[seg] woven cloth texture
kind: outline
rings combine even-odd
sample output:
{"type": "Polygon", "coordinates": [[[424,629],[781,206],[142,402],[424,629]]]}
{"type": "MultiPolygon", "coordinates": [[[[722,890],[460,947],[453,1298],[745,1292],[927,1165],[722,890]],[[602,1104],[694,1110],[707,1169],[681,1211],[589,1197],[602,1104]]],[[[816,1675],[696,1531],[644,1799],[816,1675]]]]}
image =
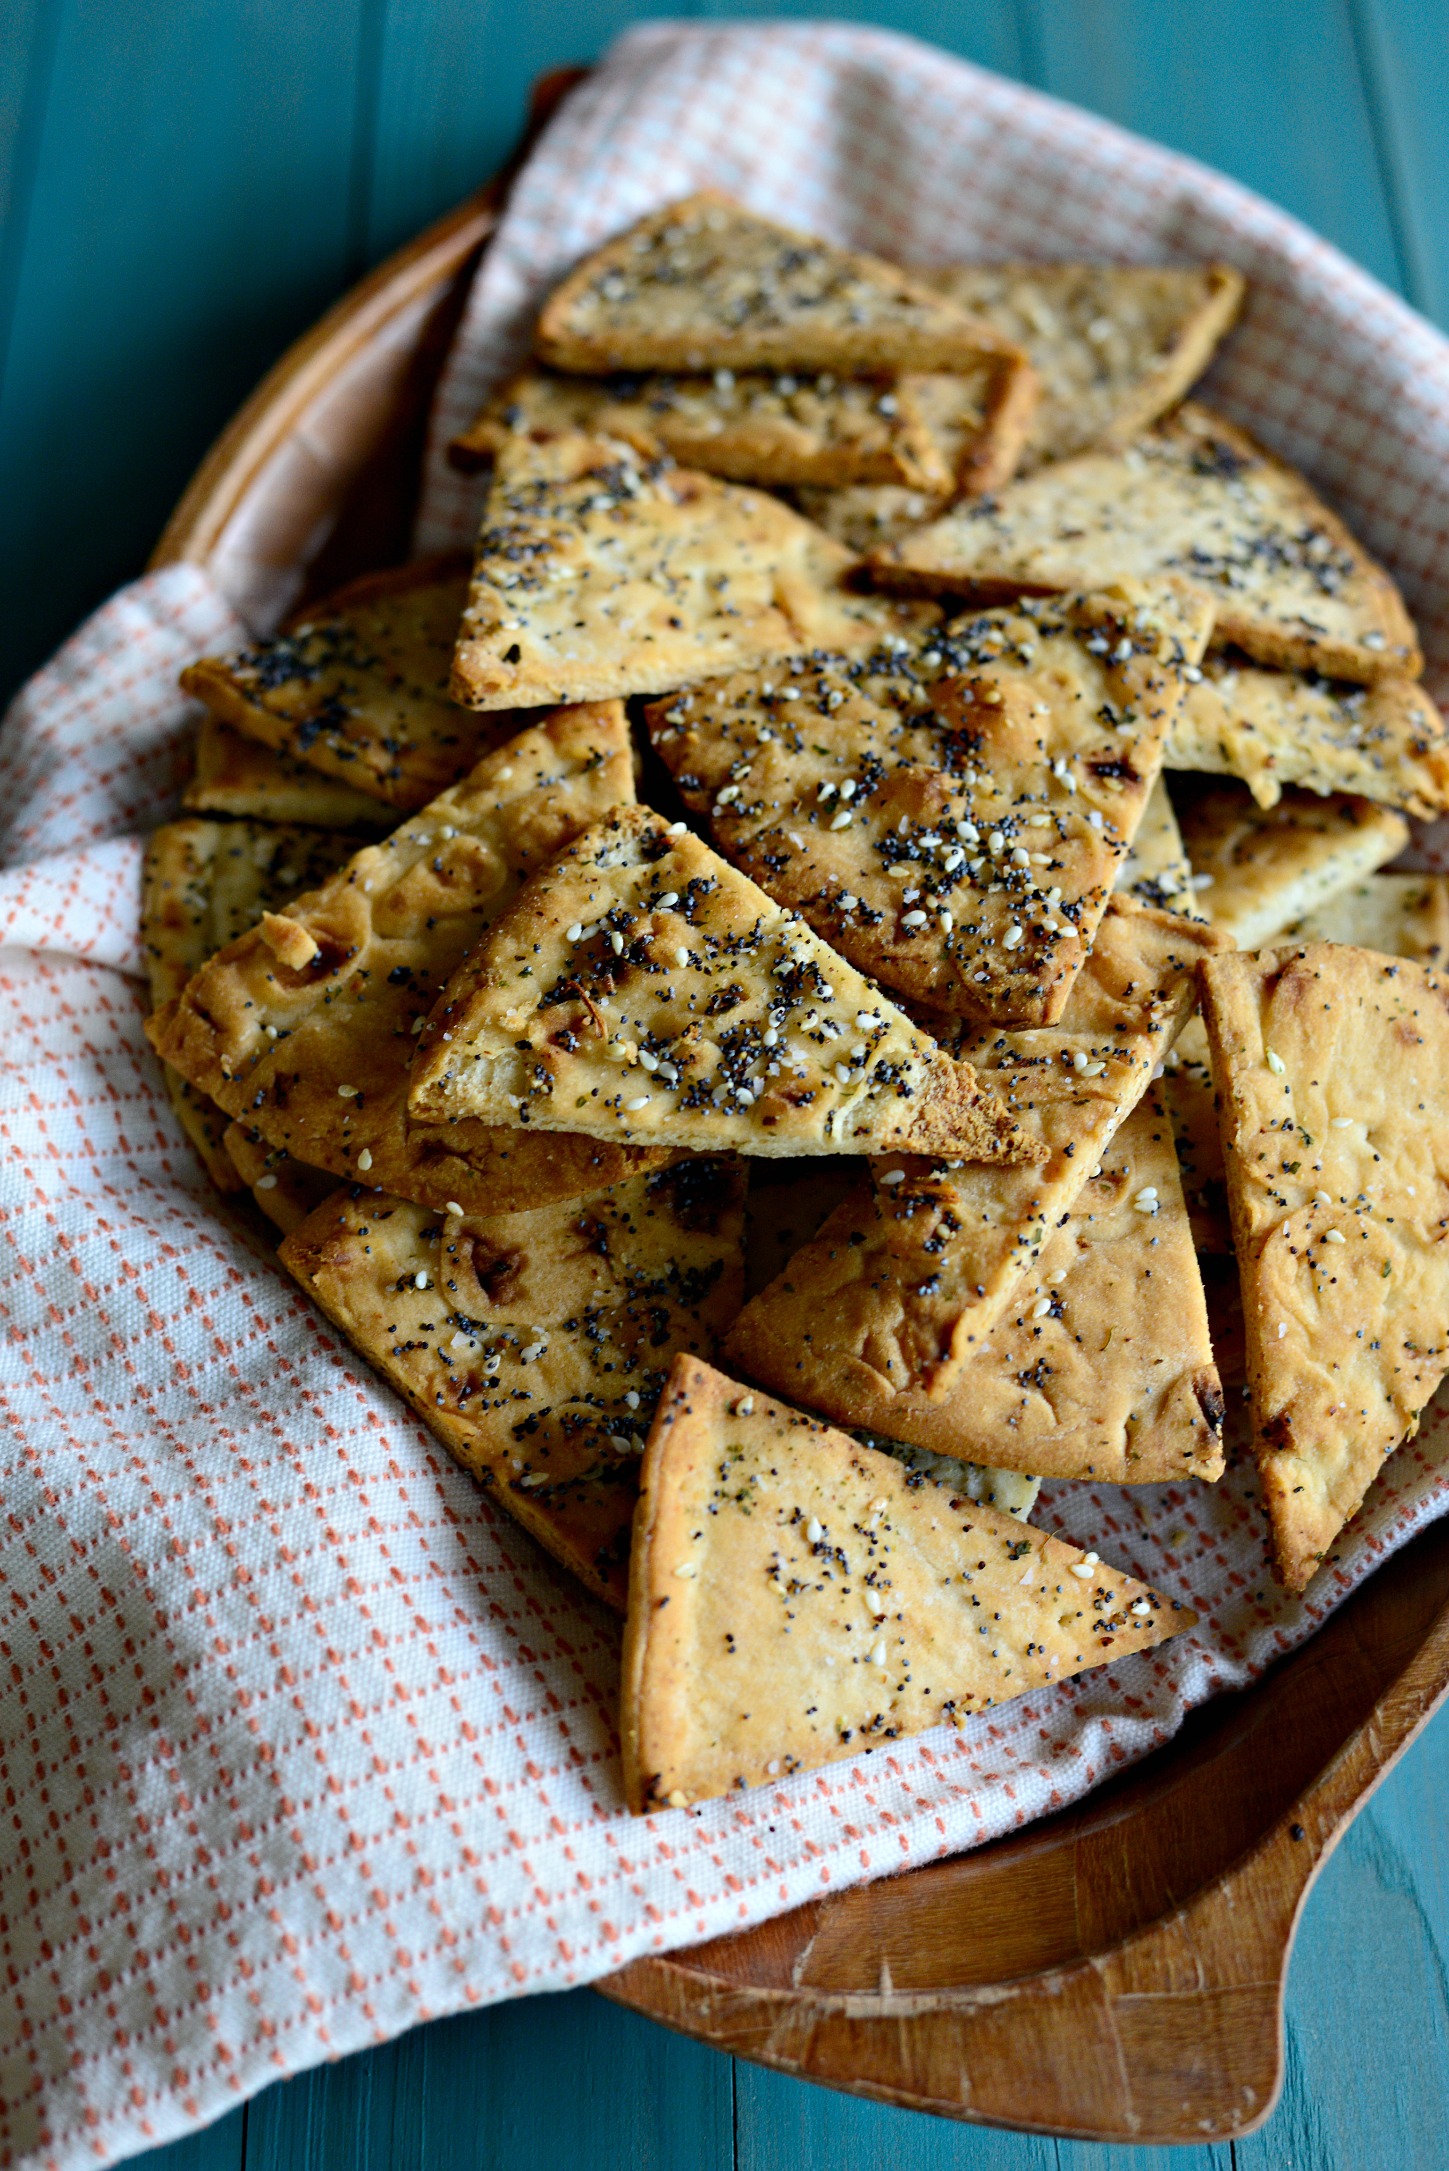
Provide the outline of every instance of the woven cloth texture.
{"type": "MultiPolygon", "coordinates": [[[[1066,1802],[1170,1737],[1186,1711],[1292,1649],[1385,1556],[1449,1504],[1439,1415],[1395,1458],[1306,1600],[1286,1600],[1269,1579],[1253,1479],[1238,1469],[1216,1488],[1047,1487],[1036,1518],[1197,1606],[1202,1626],[1166,1647],[946,1730],[725,1803],[635,1821],[622,1810],[615,1727],[618,1628],[519,1534],[295,1291],[249,1226],[220,1206],[176,1129],[143,1037],[138,945],[139,834],[169,812],[192,713],[175,689],[180,663],[243,638],[243,625],[202,571],[182,566],[146,577],[102,608],[18,698],[0,738],[0,1294],[6,1330],[0,1364],[0,2164],[66,2166],[110,2161],[215,2117],[269,2081],[460,2007],[589,1981],[632,1959],[755,1922],[826,1891],[963,1849],[1066,1802]]],[[[1135,260],[1228,255],[1254,280],[1249,317],[1214,375],[1212,395],[1309,471],[1405,583],[1442,686],[1449,677],[1449,628],[1433,587],[1449,521],[1449,345],[1333,250],[1237,186],[1097,121],[901,38],[838,26],[649,26],[628,35],[546,131],[483,265],[440,396],[420,544],[466,540],[477,499],[436,450],[521,350],[537,299],[583,250],[648,208],[708,182],[822,233],[910,259],[1078,253],[1135,260]]]]}

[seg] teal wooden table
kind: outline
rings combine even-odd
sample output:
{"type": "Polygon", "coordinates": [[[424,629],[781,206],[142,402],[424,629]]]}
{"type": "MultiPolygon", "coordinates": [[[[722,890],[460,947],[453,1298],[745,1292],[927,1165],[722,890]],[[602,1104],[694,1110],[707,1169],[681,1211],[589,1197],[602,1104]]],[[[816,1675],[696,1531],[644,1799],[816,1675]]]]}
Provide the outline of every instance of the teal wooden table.
{"type": "MultiPolygon", "coordinates": [[[[367,266],[490,173],[517,134],[529,81],[549,65],[592,58],[638,11],[618,0],[57,0],[2,0],[0,35],[0,689],[6,694],[85,610],[141,565],[172,502],[213,434],[278,351],[367,266]]],[[[1449,2151],[1449,1712],[1420,1739],[1355,1825],[1311,1897],[1289,1979],[1287,2091],[1266,2129],[1230,2147],[1168,2151],[1094,2147],[986,2131],[868,2105],[725,2059],[581,1992],[445,2022],[272,2090],[208,2131],[145,2160],[178,2171],[722,2171],[1142,2171],[1169,2160],[1181,2171],[1437,2171],[1449,2151]]],[[[1308,221],[1435,320],[1449,327],[1449,0],[864,0],[830,10],[913,32],[1212,162],[1308,221]]]]}

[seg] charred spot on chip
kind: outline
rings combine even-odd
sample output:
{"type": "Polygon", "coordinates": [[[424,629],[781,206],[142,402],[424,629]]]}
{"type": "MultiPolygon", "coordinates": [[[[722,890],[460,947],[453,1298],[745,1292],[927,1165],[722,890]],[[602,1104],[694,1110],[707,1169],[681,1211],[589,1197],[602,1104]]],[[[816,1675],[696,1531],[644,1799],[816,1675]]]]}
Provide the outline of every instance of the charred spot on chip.
{"type": "Polygon", "coordinates": [[[1225,1415],[1225,1402],[1219,1381],[1215,1375],[1197,1377],[1193,1383],[1193,1392],[1205,1422],[1214,1436],[1221,1436],[1225,1415]]]}
{"type": "Polygon", "coordinates": [[[515,1249],[500,1249],[489,1244],[481,1237],[471,1239],[472,1266],[476,1279],[491,1303],[501,1305],[508,1303],[516,1295],[526,1262],[523,1253],[515,1249]]]}

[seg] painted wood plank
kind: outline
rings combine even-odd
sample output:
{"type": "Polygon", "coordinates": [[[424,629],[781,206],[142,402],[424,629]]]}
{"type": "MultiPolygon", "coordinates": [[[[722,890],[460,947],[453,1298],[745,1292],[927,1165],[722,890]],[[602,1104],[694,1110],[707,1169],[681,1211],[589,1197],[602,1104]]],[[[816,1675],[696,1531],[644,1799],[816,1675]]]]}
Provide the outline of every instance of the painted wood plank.
{"type": "Polygon", "coordinates": [[[378,2049],[277,2086],[251,2104],[247,2124],[245,2171],[484,2171],[730,2171],[733,2150],[730,2060],[637,2018],[588,1991],[524,2001],[432,2024],[378,2049]]]}
{"type": "Polygon", "coordinates": [[[1441,326],[1449,330],[1449,132],[1445,125],[1445,69],[1449,48],[1449,7],[1444,0],[1354,0],[1353,10],[1360,59],[1374,111],[1380,159],[1385,170],[1410,299],[1441,326]]]}
{"type": "Polygon", "coordinates": [[[209,440],[279,352],[346,283],[361,0],[185,0],[48,0],[60,9],[49,99],[40,133],[0,410],[0,594],[0,686],[39,660],[81,614],[142,563],[165,516],[209,440]]]}

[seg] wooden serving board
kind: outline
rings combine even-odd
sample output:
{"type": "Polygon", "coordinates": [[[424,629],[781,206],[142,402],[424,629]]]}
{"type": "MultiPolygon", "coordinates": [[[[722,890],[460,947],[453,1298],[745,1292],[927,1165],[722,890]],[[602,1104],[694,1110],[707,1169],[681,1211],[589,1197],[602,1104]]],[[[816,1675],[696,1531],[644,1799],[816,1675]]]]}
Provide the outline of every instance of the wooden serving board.
{"type": "MultiPolygon", "coordinates": [[[[1296,1922],[1314,1875],[1362,1803],[1449,1689],[1449,1523],[1430,1530],[1380,1569],[1307,1644],[1251,1689],[1202,1708],[1168,1747],[1072,1809],[962,1857],[831,1896],[748,1932],[629,1967],[599,1986],[609,1997],[722,2049],[842,2089],[954,2117],[1098,2140],[1201,2143],[1248,2132],[1271,2112],[1283,2079],[1283,1986],[1296,1922]]],[[[202,563],[245,616],[292,602],[406,554],[429,402],[468,284],[506,195],[506,174],[370,274],[275,366],[212,449],[169,521],[151,563],[202,563]]],[[[538,128],[579,75],[564,70],[538,85],[532,126],[538,128]]]]}

